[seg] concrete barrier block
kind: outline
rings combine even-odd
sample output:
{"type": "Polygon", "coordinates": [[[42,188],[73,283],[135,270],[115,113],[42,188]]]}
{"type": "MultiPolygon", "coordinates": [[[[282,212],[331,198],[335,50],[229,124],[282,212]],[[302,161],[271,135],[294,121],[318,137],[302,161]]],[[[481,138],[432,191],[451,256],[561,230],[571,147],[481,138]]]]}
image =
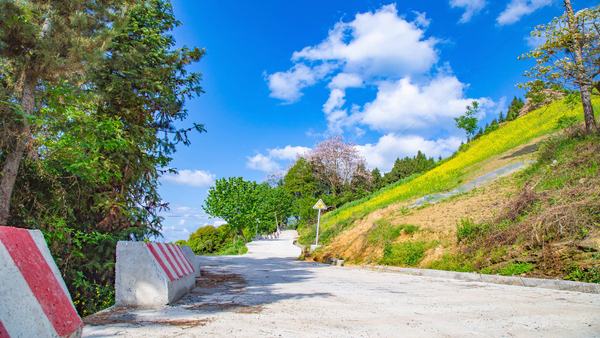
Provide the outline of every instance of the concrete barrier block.
{"type": "Polygon", "coordinates": [[[180,246],[171,244],[121,241],[117,244],[116,276],[115,281],[115,307],[144,307],[151,308],[173,303],[177,301],[195,287],[196,270],[185,254],[180,246]]]}
{"type": "Polygon", "coordinates": [[[46,244],[42,233],[37,230],[30,230],[8,227],[0,227],[0,337],[81,337],[83,327],[83,323],[76,311],[67,288],[46,244]]]}
{"type": "Polygon", "coordinates": [[[182,250],[184,254],[192,265],[195,271],[196,276],[200,276],[200,261],[193,251],[189,246],[185,246],[181,245],[183,246],[179,246],[182,250]]]}

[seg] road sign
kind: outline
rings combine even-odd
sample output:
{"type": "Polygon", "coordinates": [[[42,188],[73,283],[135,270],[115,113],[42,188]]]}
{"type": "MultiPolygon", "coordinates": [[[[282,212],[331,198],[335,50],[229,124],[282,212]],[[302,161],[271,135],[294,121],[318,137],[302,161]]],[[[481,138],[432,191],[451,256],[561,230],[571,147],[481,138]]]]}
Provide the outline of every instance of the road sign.
{"type": "Polygon", "coordinates": [[[323,210],[327,208],[322,200],[323,199],[319,199],[319,200],[313,207],[313,209],[316,209],[323,210]]]}
{"type": "Polygon", "coordinates": [[[321,210],[323,210],[327,208],[321,198],[313,207],[313,209],[318,209],[318,219],[317,226],[316,241],[315,245],[319,246],[318,245],[319,232],[320,220],[320,216],[321,210]]]}

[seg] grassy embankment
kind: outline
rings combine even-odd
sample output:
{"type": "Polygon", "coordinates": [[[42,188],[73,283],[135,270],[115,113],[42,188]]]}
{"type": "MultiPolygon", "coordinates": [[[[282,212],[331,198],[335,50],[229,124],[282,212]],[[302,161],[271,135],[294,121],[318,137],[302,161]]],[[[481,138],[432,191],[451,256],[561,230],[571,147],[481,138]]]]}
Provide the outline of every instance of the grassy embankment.
{"type": "MultiPolygon", "coordinates": [[[[474,219],[466,217],[451,229],[438,229],[401,222],[410,218],[412,214],[428,206],[409,212],[404,206],[425,195],[448,190],[465,183],[481,174],[482,164],[534,139],[555,132],[561,121],[579,120],[582,115],[581,108],[568,106],[562,100],[507,124],[490,134],[470,143],[469,147],[428,173],[396,184],[380,191],[362,200],[343,207],[327,214],[322,218],[322,243],[329,244],[345,230],[352,229],[359,223],[364,229],[353,234],[348,231],[346,237],[362,237],[358,244],[351,238],[346,238],[346,244],[341,247],[339,243],[323,250],[328,255],[342,256],[354,251],[371,253],[355,255],[352,259],[357,263],[374,262],[381,264],[415,266],[465,271],[480,271],[486,273],[532,273],[536,264],[527,251],[520,250],[522,255],[528,259],[513,262],[505,257],[511,250],[498,250],[489,253],[482,249],[493,240],[482,238],[490,234],[494,224],[523,223],[525,214],[502,220],[498,218],[492,223],[490,212],[474,219]],[[394,206],[397,213],[384,215],[380,209],[394,206]],[[477,248],[471,243],[480,243],[481,247],[477,248]]],[[[477,197],[482,201],[481,208],[488,209],[498,206],[498,200],[506,200],[520,185],[524,185],[545,163],[543,157],[540,163],[519,176],[520,180],[503,180],[496,184],[497,189],[508,191],[507,196],[481,196],[481,190],[451,200],[437,207],[441,213],[448,212],[443,206],[459,202],[459,207],[470,208],[468,199],[477,197]]],[[[562,266],[561,272],[549,272],[547,268],[540,269],[546,272],[540,275],[577,278],[577,274],[590,273],[590,269],[566,262],[560,263],[555,259],[555,270],[562,266]],[[572,268],[563,268],[570,264],[572,268]]],[[[579,153],[561,153],[562,146],[555,145],[577,141],[554,141],[553,155],[571,158],[579,153]]],[[[303,230],[301,241],[307,242],[314,238],[314,228],[303,230]]],[[[594,230],[589,225],[594,223],[592,214],[585,225],[577,223],[582,232],[594,230]]],[[[557,175],[539,178],[538,190],[548,187],[544,180],[557,175]]],[[[544,209],[549,202],[537,199],[535,208],[544,209]]],[[[523,239],[513,238],[511,245],[516,247],[523,239]]],[[[593,255],[587,254],[581,259],[593,261],[593,255]]],[[[583,238],[581,234],[577,238],[572,237],[570,241],[583,238]]],[[[593,280],[590,276],[578,279],[593,280]]],[[[579,140],[578,142],[595,142],[588,140],[579,140]]],[[[559,235],[553,239],[567,238],[559,235]]],[[[569,175],[578,175],[573,170],[569,175]]],[[[515,156],[515,161],[523,159],[515,156]]],[[[422,213],[432,213],[424,209],[422,213]]],[[[574,237],[576,232],[569,230],[574,237]]],[[[540,259],[548,263],[549,259],[540,259]]],[[[538,244],[544,245],[543,239],[538,244]]]]}

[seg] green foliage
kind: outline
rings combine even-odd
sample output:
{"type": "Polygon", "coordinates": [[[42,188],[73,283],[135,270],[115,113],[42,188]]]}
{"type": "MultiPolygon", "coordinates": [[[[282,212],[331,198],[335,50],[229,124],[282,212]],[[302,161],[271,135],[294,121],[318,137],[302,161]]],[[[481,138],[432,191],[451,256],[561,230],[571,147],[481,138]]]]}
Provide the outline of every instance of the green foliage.
{"type": "Polygon", "coordinates": [[[181,245],[187,245],[193,250],[196,255],[240,255],[246,253],[247,249],[244,242],[240,237],[236,229],[232,228],[227,223],[218,227],[216,227],[209,225],[201,227],[195,232],[190,235],[187,241],[179,240],[175,244],[181,245]]]}
{"type": "Polygon", "coordinates": [[[451,157],[443,160],[433,169],[426,173],[389,187],[384,188],[359,201],[355,201],[326,214],[321,220],[322,228],[335,227],[336,223],[345,221],[349,219],[358,219],[374,211],[399,202],[413,201],[423,196],[455,188],[463,175],[465,169],[494,155],[500,154],[519,145],[526,143],[535,138],[555,131],[556,120],[562,116],[579,116],[581,110],[571,110],[563,101],[559,101],[542,110],[534,111],[510,123],[504,125],[496,131],[469,143],[466,150],[460,151],[451,157]]]}
{"type": "Polygon", "coordinates": [[[271,187],[268,183],[258,184],[254,182],[249,182],[240,177],[233,177],[217,180],[214,186],[210,188],[205,203],[204,210],[213,217],[222,217],[246,242],[248,237],[253,237],[256,233],[261,234],[276,232],[278,224],[286,223],[293,212],[292,202],[293,196],[283,187],[271,187]]]}
{"type": "Polygon", "coordinates": [[[419,226],[412,225],[408,224],[392,225],[387,220],[383,219],[376,222],[373,227],[369,232],[367,236],[367,241],[373,244],[379,244],[393,242],[397,238],[403,233],[409,235],[411,235],[419,230],[419,226]]]}
{"type": "Polygon", "coordinates": [[[293,208],[292,215],[298,222],[307,223],[316,217],[315,213],[312,210],[312,206],[319,200],[315,197],[321,190],[317,183],[317,181],[313,175],[314,169],[312,164],[301,156],[296,162],[288,171],[284,180],[284,189],[288,191],[293,197],[293,208]]]}
{"type": "Polygon", "coordinates": [[[214,254],[217,255],[241,255],[246,254],[248,250],[246,246],[244,241],[239,240],[237,241],[236,241],[232,244],[223,248],[223,249],[216,253],[214,254]]]}
{"type": "Polygon", "coordinates": [[[466,107],[467,110],[464,115],[457,118],[454,118],[457,128],[465,130],[467,139],[471,139],[475,134],[477,130],[477,126],[478,120],[477,116],[480,112],[479,107],[479,103],[476,101],[472,101],[472,107],[468,105],[466,107]]]}
{"type": "Polygon", "coordinates": [[[260,190],[259,185],[254,182],[245,181],[242,177],[232,177],[217,180],[214,186],[209,189],[203,208],[210,216],[222,218],[243,237],[244,241],[247,241],[242,230],[248,227],[254,227],[258,222],[260,203],[260,190]]]}
{"type": "Polygon", "coordinates": [[[380,189],[384,186],[384,182],[381,173],[378,168],[374,168],[371,173],[372,177],[372,181],[373,191],[376,191],[380,189]]]}
{"type": "Polygon", "coordinates": [[[260,220],[259,231],[261,234],[266,233],[270,233],[276,231],[278,225],[286,224],[288,219],[293,215],[294,208],[293,203],[293,196],[284,186],[272,187],[264,183],[259,186],[259,198],[260,202],[258,212],[258,219],[260,220]]]}
{"type": "Polygon", "coordinates": [[[501,275],[511,276],[514,275],[519,275],[521,274],[530,272],[533,268],[533,266],[528,263],[512,262],[497,270],[497,273],[501,275]]]}
{"type": "Polygon", "coordinates": [[[575,125],[577,121],[577,118],[573,116],[562,116],[557,120],[556,125],[556,129],[561,130],[571,127],[575,125]]]}
{"type": "Polygon", "coordinates": [[[465,218],[461,218],[460,225],[457,221],[457,238],[458,242],[468,239],[477,234],[481,229],[479,225],[475,223],[472,219],[467,217],[465,218]]]}
{"type": "Polygon", "coordinates": [[[519,117],[520,112],[523,107],[524,107],[524,103],[521,98],[517,98],[515,95],[509,106],[508,113],[507,111],[506,121],[512,121],[519,117]]]}
{"type": "Polygon", "coordinates": [[[465,257],[459,254],[449,253],[445,253],[441,259],[435,260],[429,263],[427,266],[428,269],[443,270],[448,271],[467,272],[471,272],[475,271],[474,267],[472,262],[465,260],[465,257]]]}
{"type": "Polygon", "coordinates": [[[424,256],[425,251],[440,244],[436,241],[427,242],[423,241],[411,241],[407,242],[394,244],[387,243],[384,248],[384,255],[378,263],[384,265],[398,265],[415,266],[420,263],[424,256]]]}
{"type": "Polygon", "coordinates": [[[600,33],[598,29],[600,21],[600,7],[598,6],[583,9],[576,12],[572,10],[570,2],[565,2],[565,12],[560,16],[554,18],[549,24],[536,26],[529,36],[544,38],[544,43],[533,50],[518,57],[522,60],[530,58],[535,59],[536,63],[524,76],[529,77],[531,81],[517,85],[527,90],[529,96],[534,100],[543,101],[546,96],[551,96],[552,91],[572,92],[576,90],[580,92],[587,133],[598,132],[591,100],[592,90],[598,92],[600,88],[600,81],[598,77],[600,70],[600,62],[598,62],[600,54],[600,33]]]}
{"type": "Polygon", "coordinates": [[[418,154],[412,158],[406,157],[403,159],[398,158],[395,162],[394,166],[390,172],[385,174],[383,180],[385,185],[388,185],[403,179],[411,176],[415,174],[419,174],[424,173],[436,167],[434,159],[430,157],[429,159],[420,151],[418,151],[418,154]]]}
{"type": "MultiPolygon", "coordinates": [[[[89,53],[99,53],[101,59],[81,65],[63,64],[77,69],[77,76],[69,76],[69,71],[51,79],[40,77],[39,111],[28,117],[33,138],[31,155],[23,157],[15,186],[8,226],[42,229],[80,314],[90,314],[111,303],[116,244],[117,240],[143,240],[160,235],[162,218],[157,214],[167,207],[158,194],[158,179],[171,162],[170,155],[179,143],[188,144],[187,133],[192,130],[203,131],[201,124],[187,129],[177,129],[174,124],[187,119],[187,112],[183,108],[184,101],[201,93],[199,73],[186,73],[186,66],[200,60],[204,53],[202,49],[174,48],[176,42],[168,32],[178,25],[170,1],[148,0],[139,2],[124,15],[126,22],[109,25],[112,41],[108,50],[100,48],[89,53]]],[[[76,6],[90,6],[90,1],[79,1],[76,6]]],[[[88,46],[104,43],[98,39],[88,46]]],[[[107,14],[122,15],[118,10],[107,14]]],[[[75,2],[67,0],[61,7],[75,2]]],[[[123,4],[120,0],[106,3],[123,4]]],[[[94,10],[101,9],[101,5],[95,4],[94,10]]],[[[0,161],[6,160],[3,150],[0,161]]],[[[0,35],[5,27],[0,25],[0,35]]],[[[52,58],[63,56],[55,53],[52,58]]]]}
{"type": "Polygon", "coordinates": [[[501,126],[497,124],[493,124],[486,128],[483,134],[486,135],[490,133],[499,129],[500,127],[501,126]]]}
{"type": "Polygon", "coordinates": [[[590,283],[600,283],[600,253],[597,253],[590,259],[593,264],[591,268],[583,268],[574,264],[568,264],[565,269],[566,269],[568,273],[565,279],[569,280],[585,282],[590,283]]]}

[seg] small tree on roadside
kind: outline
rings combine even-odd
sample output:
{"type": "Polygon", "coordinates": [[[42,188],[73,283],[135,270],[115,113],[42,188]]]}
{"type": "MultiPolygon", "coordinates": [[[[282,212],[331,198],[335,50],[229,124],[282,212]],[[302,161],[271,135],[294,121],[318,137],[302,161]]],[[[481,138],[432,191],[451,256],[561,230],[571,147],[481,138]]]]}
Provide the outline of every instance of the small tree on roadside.
{"type": "Polygon", "coordinates": [[[476,101],[472,101],[472,107],[468,105],[466,107],[467,110],[464,115],[460,116],[461,117],[454,118],[456,126],[460,129],[465,130],[468,141],[476,134],[477,130],[477,126],[478,120],[477,116],[480,112],[479,107],[479,103],[476,101]]]}
{"type": "Polygon", "coordinates": [[[521,60],[531,58],[536,59],[536,65],[523,75],[533,80],[517,86],[530,92],[538,93],[553,87],[562,87],[578,89],[580,93],[587,133],[598,131],[591,102],[591,94],[600,94],[600,7],[595,7],[581,10],[576,13],[573,12],[570,0],[564,0],[565,13],[554,19],[548,24],[538,26],[531,32],[530,36],[546,39],[545,43],[534,50],[520,56],[521,60]]]}
{"type": "Polygon", "coordinates": [[[227,179],[225,178],[216,181],[214,186],[209,189],[205,204],[202,208],[210,215],[214,217],[219,217],[223,219],[238,232],[245,242],[247,242],[243,232],[244,228],[256,225],[258,216],[259,206],[258,183],[245,181],[242,177],[231,177],[227,179]]]}

